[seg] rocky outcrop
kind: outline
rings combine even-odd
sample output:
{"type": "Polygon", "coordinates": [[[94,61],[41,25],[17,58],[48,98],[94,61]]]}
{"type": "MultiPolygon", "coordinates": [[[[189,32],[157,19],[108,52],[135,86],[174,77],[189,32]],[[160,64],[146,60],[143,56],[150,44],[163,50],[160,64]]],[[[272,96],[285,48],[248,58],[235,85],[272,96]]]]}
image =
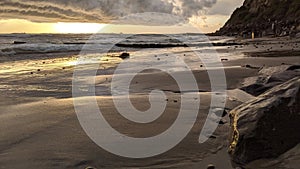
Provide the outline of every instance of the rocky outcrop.
{"type": "Polygon", "coordinates": [[[299,128],[300,120],[300,78],[297,77],[273,88],[254,99],[239,106],[230,112],[232,130],[231,128],[231,138],[229,151],[234,162],[240,164],[246,164],[257,159],[278,157],[281,154],[289,150],[300,143],[300,126],[299,128]]]}
{"type": "Polygon", "coordinates": [[[273,35],[287,35],[296,36],[297,32],[300,32],[300,5],[299,0],[245,0],[243,6],[235,10],[231,17],[227,22],[220,30],[215,33],[218,35],[239,35],[245,37],[251,37],[253,31],[256,37],[258,36],[273,35]]]}
{"type": "Polygon", "coordinates": [[[280,65],[282,66],[270,67],[265,67],[260,70],[257,77],[254,77],[246,78],[243,83],[243,87],[240,89],[252,95],[257,96],[272,88],[277,85],[281,84],[295,77],[300,77],[300,65],[280,65]]]}

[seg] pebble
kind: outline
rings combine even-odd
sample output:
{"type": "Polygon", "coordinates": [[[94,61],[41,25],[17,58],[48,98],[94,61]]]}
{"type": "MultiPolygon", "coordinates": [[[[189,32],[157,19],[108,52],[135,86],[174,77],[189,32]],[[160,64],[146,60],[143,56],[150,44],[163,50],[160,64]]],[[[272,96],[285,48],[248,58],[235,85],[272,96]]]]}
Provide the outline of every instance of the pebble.
{"type": "Polygon", "coordinates": [[[213,164],[209,164],[207,167],[207,169],[215,169],[215,166],[213,164]]]}
{"type": "Polygon", "coordinates": [[[227,121],[226,120],[222,120],[218,123],[221,125],[223,125],[227,123],[227,121]]]}
{"type": "Polygon", "coordinates": [[[214,139],[218,138],[216,137],[218,136],[212,135],[208,138],[214,139]]]}
{"type": "Polygon", "coordinates": [[[85,169],[97,169],[93,167],[88,166],[90,167],[86,167],[85,169]]]}

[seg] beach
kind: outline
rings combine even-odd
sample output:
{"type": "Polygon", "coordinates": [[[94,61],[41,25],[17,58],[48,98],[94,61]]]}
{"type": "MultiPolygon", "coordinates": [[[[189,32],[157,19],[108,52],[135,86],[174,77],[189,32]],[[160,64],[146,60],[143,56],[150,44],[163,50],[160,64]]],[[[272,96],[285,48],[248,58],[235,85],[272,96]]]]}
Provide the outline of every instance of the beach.
{"type": "MultiPolygon", "coordinates": [[[[230,120],[228,115],[222,117],[221,123],[217,121],[218,127],[205,143],[199,144],[198,139],[207,117],[211,104],[211,96],[217,94],[211,90],[210,79],[206,69],[217,70],[224,70],[226,78],[226,87],[227,95],[225,105],[227,113],[239,105],[255,97],[239,89],[243,86],[246,78],[257,76],[260,70],[265,67],[300,64],[300,38],[290,39],[290,37],[249,39],[240,39],[224,37],[208,37],[212,42],[224,44],[219,46],[205,45],[200,45],[203,41],[197,41],[203,37],[199,35],[184,35],[188,37],[191,47],[181,47],[183,46],[145,49],[135,48],[126,49],[130,56],[127,61],[131,64],[147,65],[149,57],[154,58],[157,64],[165,65],[170,57],[182,57],[187,62],[199,88],[195,91],[180,91],[176,81],[165,72],[151,69],[147,69],[143,72],[139,72],[131,83],[130,96],[131,103],[139,110],[144,111],[150,108],[149,99],[149,93],[155,89],[163,90],[167,98],[165,111],[157,120],[146,124],[137,124],[129,121],[120,115],[113,102],[110,90],[111,82],[116,68],[123,60],[117,57],[112,57],[105,52],[96,61],[101,63],[95,77],[95,96],[85,96],[89,97],[95,97],[103,115],[113,128],[128,136],[140,138],[155,136],[169,128],[177,117],[182,93],[192,93],[200,97],[200,105],[196,121],[188,135],[176,146],[170,150],[157,156],[143,159],[133,159],[116,156],[106,151],[94,143],[83,130],[76,115],[73,101],[72,88],[73,73],[77,64],[78,55],[82,52],[83,45],[71,37],[69,42],[52,44],[53,50],[40,50],[44,46],[36,42],[29,43],[2,49],[0,68],[0,88],[1,92],[0,101],[0,168],[76,168],[80,169],[88,167],[101,168],[205,168],[212,163],[216,168],[229,169],[234,168],[227,150],[229,145],[230,120]],[[193,56],[196,51],[209,58],[212,51],[216,52],[223,67],[207,67],[193,56]],[[69,51],[65,52],[66,47],[69,51]]],[[[294,168],[299,160],[297,152],[275,159],[271,159],[262,166],[260,162],[255,163],[251,168],[294,168]]],[[[185,68],[171,66],[166,68],[173,74],[180,77],[186,77],[185,68]]],[[[104,43],[118,35],[110,35],[97,44],[104,43]]],[[[145,38],[134,37],[130,45],[145,38]]],[[[98,53],[88,49],[88,53],[93,57],[98,53]]],[[[88,36],[84,35],[76,38],[87,40],[88,36]]],[[[129,76],[124,68],[122,76],[129,76]]],[[[118,53],[120,49],[112,51],[113,54],[118,53]]],[[[164,43],[171,43],[166,41],[157,38],[164,43]]],[[[151,40],[151,34],[146,37],[151,40]]],[[[96,49],[89,45],[89,49],[96,49]]],[[[129,71],[135,67],[129,67],[129,71]]],[[[10,40],[16,38],[12,36],[10,40]]],[[[155,42],[157,37],[153,37],[155,42]]]]}

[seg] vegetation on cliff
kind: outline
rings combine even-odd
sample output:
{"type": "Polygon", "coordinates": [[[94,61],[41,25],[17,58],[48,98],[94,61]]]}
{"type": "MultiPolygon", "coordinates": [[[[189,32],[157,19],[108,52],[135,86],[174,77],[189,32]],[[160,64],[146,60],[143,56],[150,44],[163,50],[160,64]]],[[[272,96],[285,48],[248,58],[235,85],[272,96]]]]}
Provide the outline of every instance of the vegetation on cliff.
{"type": "Polygon", "coordinates": [[[216,34],[223,35],[236,35],[247,36],[251,34],[251,32],[255,32],[256,36],[275,35],[290,35],[300,31],[300,0],[245,0],[244,5],[234,11],[231,17],[226,23],[216,34]]]}

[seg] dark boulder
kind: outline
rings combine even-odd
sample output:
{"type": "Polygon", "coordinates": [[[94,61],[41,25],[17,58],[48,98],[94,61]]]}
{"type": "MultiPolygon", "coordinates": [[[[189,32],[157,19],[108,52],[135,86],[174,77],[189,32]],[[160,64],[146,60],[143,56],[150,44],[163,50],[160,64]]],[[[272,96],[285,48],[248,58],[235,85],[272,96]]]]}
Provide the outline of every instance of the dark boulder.
{"type": "Polygon", "coordinates": [[[239,106],[230,112],[231,122],[231,132],[229,152],[231,155],[234,162],[238,164],[246,164],[257,159],[270,158],[275,158],[296,146],[300,141],[300,126],[299,128],[300,120],[300,78],[297,77],[273,88],[254,99],[239,106]]]}
{"type": "Polygon", "coordinates": [[[261,69],[258,76],[257,77],[253,77],[247,78],[244,80],[244,84],[242,88],[240,89],[252,95],[257,96],[258,96],[263,93],[277,85],[281,84],[287,81],[296,77],[300,77],[300,65],[282,65],[280,66],[272,67],[268,67],[261,69]]]}

